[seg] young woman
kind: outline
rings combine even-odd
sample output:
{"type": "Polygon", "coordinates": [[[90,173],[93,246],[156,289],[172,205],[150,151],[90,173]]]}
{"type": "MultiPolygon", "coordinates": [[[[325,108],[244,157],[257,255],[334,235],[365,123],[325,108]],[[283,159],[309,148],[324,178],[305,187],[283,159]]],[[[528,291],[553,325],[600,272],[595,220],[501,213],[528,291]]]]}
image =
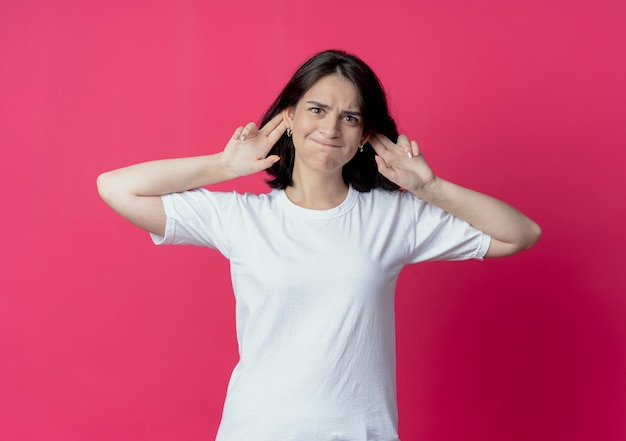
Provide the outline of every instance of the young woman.
{"type": "Polygon", "coordinates": [[[236,322],[240,359],[232,374],[217,439],[222,441],[331,440],[398,440],[395,377],[394,291],[398,274],[405,265],[427,260],[455,260],[506,256],[531,247],[540,236],[540,228],[533,221],[504,202],[448,182],[435,175],[423,157],[417,143],[397,134],[396,126],[389,113],[383,89],[372,70],[358,58],[337,50],[319,53],[301,66],[269,109],[259,130],[253,122],[236,129],[222,152],[213,155],[148,162],[104,173],[97,179],[101,197],[120,215],[151,233],[156,244],[196,244],[218,249],[230,262],[236,302],[236,322]],[[272,191],[262,195],[214,192],[202,187],[265,170],[270,174],[272,191]]]}

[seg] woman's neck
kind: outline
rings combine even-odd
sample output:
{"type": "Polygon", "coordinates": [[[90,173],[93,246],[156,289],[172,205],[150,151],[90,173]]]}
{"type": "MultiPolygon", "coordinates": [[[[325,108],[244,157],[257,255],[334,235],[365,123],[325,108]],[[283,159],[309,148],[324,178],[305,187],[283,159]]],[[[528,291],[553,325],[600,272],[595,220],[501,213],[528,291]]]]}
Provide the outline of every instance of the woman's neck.
{"type": "Polygon", "coordinates": [[[295,204],[304,208],[319,210],[324,210],[336,207],[342,203],[346,198],[348,193],[349,187],[343,180],[341,174],[330,176],[327,175],[309,176],[305,180],[295,174],[292,176],[293,184],[285,189],[287,197],[295,204]]]}

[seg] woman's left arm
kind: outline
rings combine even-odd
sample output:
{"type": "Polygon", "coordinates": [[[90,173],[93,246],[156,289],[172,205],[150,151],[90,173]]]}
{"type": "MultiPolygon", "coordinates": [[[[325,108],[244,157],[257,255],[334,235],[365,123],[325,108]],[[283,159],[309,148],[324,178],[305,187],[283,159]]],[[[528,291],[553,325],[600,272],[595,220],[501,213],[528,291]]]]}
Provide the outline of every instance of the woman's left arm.
{"type": "Polygon", "coordinates": [[[534,245],[541,235],[541,229],[535,222],[513,207],[498,199],[460,186],[439,177],[434,174],[421,154],[417,142],[408,140],[403,134],[398,138],[398,142],[394,143],[385,136],[374,134],[368,139],[377,154],[376,159],[379,171],[383,176],[424,200],[467,222],[492,238],[489,249],[485,257],[502,257],[517,253],[534,245]]]}

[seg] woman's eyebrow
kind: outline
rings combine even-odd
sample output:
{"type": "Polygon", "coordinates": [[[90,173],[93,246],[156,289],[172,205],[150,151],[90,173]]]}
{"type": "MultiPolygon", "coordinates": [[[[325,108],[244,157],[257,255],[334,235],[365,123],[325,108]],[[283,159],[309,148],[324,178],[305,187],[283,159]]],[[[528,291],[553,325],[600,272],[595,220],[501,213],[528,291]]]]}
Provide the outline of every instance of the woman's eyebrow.
{"type": "MultiPolygon", "coordinates": [[[[329,109],[330,107],[331,106],[315,101],[307,101],[307,104],[313,105],[320,108],[325,109],[329,109]]],[[[357,111],[345,110],[342,113],[349,115],[356,116],[361,116],[361,112],[357,111]]]]}

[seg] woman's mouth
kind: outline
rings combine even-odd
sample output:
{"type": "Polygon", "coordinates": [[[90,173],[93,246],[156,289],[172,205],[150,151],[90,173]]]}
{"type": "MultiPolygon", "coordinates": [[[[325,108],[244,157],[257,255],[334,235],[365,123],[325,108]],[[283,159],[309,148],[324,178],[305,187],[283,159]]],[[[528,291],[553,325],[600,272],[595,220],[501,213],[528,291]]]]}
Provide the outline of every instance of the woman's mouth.
{"type": "Polygon", "coordinates": [[[341,147],[341,145],[324,142],[322,141],[314,140],[314,142],[323,146],[330,148],[337,148],[341,147]]]}

